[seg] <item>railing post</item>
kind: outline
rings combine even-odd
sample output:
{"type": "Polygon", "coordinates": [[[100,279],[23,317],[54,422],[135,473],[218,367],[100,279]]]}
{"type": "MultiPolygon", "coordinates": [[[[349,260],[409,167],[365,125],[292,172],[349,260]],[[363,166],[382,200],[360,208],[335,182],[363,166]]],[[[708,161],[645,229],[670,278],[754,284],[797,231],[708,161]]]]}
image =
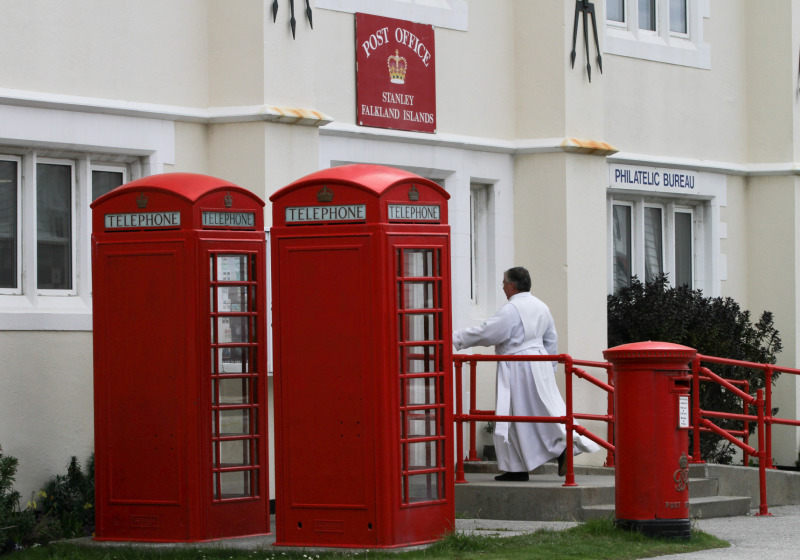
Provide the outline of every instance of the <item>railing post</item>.
{"type": "MultiPolygon", "coordinates": [[[[749,445],[749,420],[745,419],[743,422],[743,442],[745,445],[749,445]]],[[[747,399],[743,399],[743,415],[748,416],[750,405],[747,399]]],[[[749,460],[750,456],[748,452],[743,449],[743,466],[749,466],[749,460]]],[[[743,387],[743,391],[749,395],[749,382],[744,379],[743,387]]]]}
{"type": "Polygon", "coordinates": [[[464,468],[463,445],[463,421],[460,417],[463,411],[462,404],[462,362],[459,358],[454,360],[455,372],[455,395],[456,417],[456,459],[457,457],[455,483],[466,483],[464,468]]]}
{"type": "MultiPolygon", "coordinates": [[[[476,407],[476,377],[477,361],[470,361],[470,407],[469,414],[474,414],[476,407]]],[[[468,461],[477,461],[478,459],[476,449],[476,424],[474,420],[469,423],[470,445],[468,461]]]]}
{"type": "Polygon", "coordinates": [[[766,448],[767,455],[765,468],[774,468],[772,460],[773,455],[772,450],[772,390],[773,366],[767,366],[765,373],[765,393],[766,397],[765,408],[765,415],[766,448]]]}
{"type": "Polygon", "coordinates": [[[561,486],[576,486],[574,474],[573,439],[574,441],[573,392],[572,384],[573,380],[573,361],[571,356],[567,355],[563,355],[566,378],[566,432],[566,438],[565,457],[567,468],[564,484],[561,486]]]}
{"type": "Polygon", "coordinates": [[[767,503],[766,474],[766,466],[765,431],[765,410],[764,393],[762,389],[757,390],[757,398],[756,402],[758,419],[759,443],[759,474],[760,496],[760,504],[758,516],[770,516],[767,503]]]}
{"type": "MultiPolygon", "coordinates": [[[[607,442],[614,446],[615,415],[614,402],[614,394],[608,391],[607,398],[607,414],[611,419],[607,424],[607,442]]],[[[615,457],[613,452],[607,449],[607,455],[604,467],[615,467],[615,457]]],[[[607,368],[607,381],[609,385],[614,386],[614,380],[613,371],[610,365],[607,368]]]]}
{"type": "Polygon", "coordinates": [[[703,463],[706,462],[702,459],[700,449],[700,423],[701,419],[700,406],[700,382],[699,378],[700,372],[700,356],[698,355],[693,359],[692,366],[692,400],[693,404],[692,411],[692,418],[693,450],[691,456],[691,463],[703,463]]]}

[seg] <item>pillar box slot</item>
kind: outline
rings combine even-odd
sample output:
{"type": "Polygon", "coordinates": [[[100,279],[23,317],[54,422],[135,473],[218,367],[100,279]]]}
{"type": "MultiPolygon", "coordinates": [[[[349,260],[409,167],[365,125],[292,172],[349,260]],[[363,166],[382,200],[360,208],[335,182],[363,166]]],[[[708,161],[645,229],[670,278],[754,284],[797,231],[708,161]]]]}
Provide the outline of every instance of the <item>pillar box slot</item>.
{"type": "Polygon", "coordinates": [[[450,257],[450,232],[447,223],[447,192],[436,183],[400,170],[372,165],[349,165],[321,171],[294,182],[273,195],[272,253],[275,389],[276,490],[276,544],[294,546],[326,546],[386,548],[431,542],[452,528],[454,519],[452,425],[450,257]]]}
{"type": "Polygon", "coordinates": [[[202,175],[177,173],[151,176],[121,186],[92,203],[96,497],[96,539],[101,540],[163,541],[196,541],[270,533],[267,443],[266,328],[266,253],[262,201],[247,190],[226,181],[202,175]]]}

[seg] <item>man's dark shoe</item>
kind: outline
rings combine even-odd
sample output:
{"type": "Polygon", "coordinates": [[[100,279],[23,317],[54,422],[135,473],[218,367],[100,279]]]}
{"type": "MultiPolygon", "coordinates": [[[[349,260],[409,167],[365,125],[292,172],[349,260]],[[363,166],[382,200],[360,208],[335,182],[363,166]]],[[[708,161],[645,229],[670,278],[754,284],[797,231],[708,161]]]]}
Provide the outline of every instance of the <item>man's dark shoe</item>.
{"type": "Polygon", "coordinates": [[[497,476],[495,476],[495,480],[500,481],[529,481],[529,472],[507,472],[497,476]]]}
{"type": "Polygon", "coordinates": [[[558,458],[558,475],[562,477],[567,475],[566,449],[558,458]]]}

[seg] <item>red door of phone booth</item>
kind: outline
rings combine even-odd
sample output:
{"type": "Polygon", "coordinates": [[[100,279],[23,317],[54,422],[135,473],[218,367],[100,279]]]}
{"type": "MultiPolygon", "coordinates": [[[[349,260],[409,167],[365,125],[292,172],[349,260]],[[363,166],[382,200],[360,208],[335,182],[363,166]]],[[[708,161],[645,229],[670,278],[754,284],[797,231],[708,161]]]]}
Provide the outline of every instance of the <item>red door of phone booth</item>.
{"type": "Polygon", "coordinates": [[[450,253],[446,191],[433,182],[403,171],[374,165],[351,165],[320,171],[288,185],[270,198],[273,203],[272,251],[276,469],[276,544],[294,546],[326,546],[390,548],[434,541],[454,526],[454,501],[450,362],[451,352],[450,253]]]}
{"type": "Polygon", "coordinates": [[[266,416],[266,256],[263,217],[264,202],[250,192],[224,180],[197,174],[176,173],[150,176],[121,186],[93,202],[93,259],[96,540],[191,541],[270,533],[266,416]]]}

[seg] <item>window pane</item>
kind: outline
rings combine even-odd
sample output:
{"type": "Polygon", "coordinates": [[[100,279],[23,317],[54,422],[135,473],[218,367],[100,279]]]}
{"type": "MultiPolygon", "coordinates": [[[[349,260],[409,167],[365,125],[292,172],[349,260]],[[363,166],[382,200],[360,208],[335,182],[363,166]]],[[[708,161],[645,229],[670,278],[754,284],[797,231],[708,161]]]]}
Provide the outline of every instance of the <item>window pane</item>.
{"type": "Polygon", "coordinates": [[[17,288],[17,163],[13,161],[0,161],[0,288],[17,288]]]}
{"type": "Polygon", "coordinates": [[[670,0],[670,30],[673,32],[686,34],[688,29],[687,24],[687,4],[686,0],[670,0]]]}
{"type": "Polygon", "coordinates": [[[631,207],[616,205],[613,208],[614,264],[613,262],[614,286],[614,291],[624,287],[630,286],[631,275],[632,253],[631,230],[631,207]]]}
{"type": "Polygon", "coordinates": [[[692,264],[693,260],[692,247],[692,214],[687,212],[676,212],[675,217],[675,286],[687,285],[692,288],[692,264]]]}
{"type": "Polygon", "coordinates": [[[655,7],[656,0],[639,0],[639,28],[645,30],[656,31],[656,5],[655,7]]]}
{"type": "Polygon", "coordinates": [[[104,171],[92,170],[92,201],[109,192],[115,188],[123,184],[123,172],[104,171]]]}
{"type": "Polygon", "coordinates": [[[645,257],[645,281],[649,281],[663,272],[663,248],[662,225],[662,210],[659,208],[648,207],[644,209],[644,225],[645,229],[644,233],[645,237],[644,241],[645,257]]]}
{"type": "Polygon", "coordinates": [[[71,213],[72,201],[72,170],[70,165],[37,164],[37,288],[42,289],[72,289],[71,213]]]}
{"type": "Polygon", "coordinates": [[[607,0],[606,4],[607,10],[607,20],[621,22],[625,22],[624,11],[624,0],[607,0]]]}

